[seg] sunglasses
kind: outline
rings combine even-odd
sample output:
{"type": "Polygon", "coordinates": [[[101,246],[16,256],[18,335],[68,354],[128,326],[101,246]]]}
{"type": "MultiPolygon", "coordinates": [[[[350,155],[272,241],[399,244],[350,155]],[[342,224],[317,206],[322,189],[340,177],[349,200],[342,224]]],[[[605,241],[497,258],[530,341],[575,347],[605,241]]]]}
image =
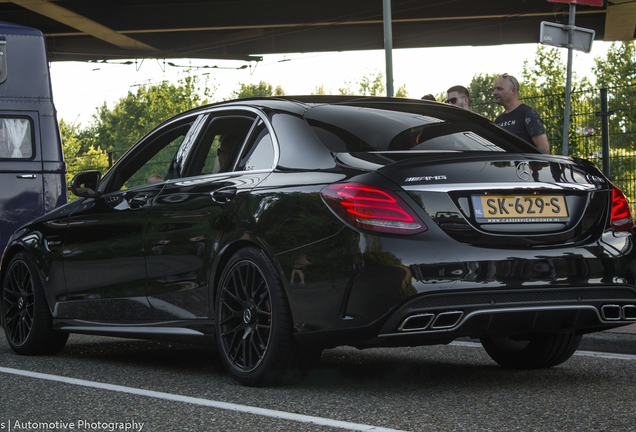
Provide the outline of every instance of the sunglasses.
{"type": "Polygon", "coordinates": [[[512,84],[516,89],[518,93],[520,89],[519,84],[517,80],[514,76],[507,74],[509,73],[505,73],[500,76],[502,78],[508,78],[511,82],[512,84]]]}
{"type": "Polygon", "coordinates": [[[454,98],[447,99],[446,102],[448,104],[454,104],[461,98],[459,97],[452,97],[454,98]]]}

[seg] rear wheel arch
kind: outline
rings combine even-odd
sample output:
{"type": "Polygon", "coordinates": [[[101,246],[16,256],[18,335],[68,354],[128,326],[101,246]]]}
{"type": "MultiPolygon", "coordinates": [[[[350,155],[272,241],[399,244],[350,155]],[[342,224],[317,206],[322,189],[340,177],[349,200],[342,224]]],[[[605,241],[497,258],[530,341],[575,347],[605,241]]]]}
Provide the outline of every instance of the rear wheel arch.
{"type": "Polygon", "coordinates": [[[257,242],[249,240],[241,239],[223,247],[218,254],[218,257],[213,264],[209,275],[210,287],[210,306],[212,311],[214,311],[219,284],[225,268],[230,260],[236,252],[242,249],[252,247],[260,250],[264,252],[278,272],[279,276],[283,274],[280,265],[277,260],[273,259],[273,254],[266,245],[261,242],[257,242]]]}
{"type": "Polygon", "coordinates": [[[233,378],[245,385],[257,386],[268,385],[276,385],[288,380],[293,381],[298,379],[309,364],[307,355],[294,338],[293,321],[282,278],[274,263],[265,251],[248,242],[240,244],[224,265],[215,294],[214,310],[217,345],[224,364],[233,378]]]}

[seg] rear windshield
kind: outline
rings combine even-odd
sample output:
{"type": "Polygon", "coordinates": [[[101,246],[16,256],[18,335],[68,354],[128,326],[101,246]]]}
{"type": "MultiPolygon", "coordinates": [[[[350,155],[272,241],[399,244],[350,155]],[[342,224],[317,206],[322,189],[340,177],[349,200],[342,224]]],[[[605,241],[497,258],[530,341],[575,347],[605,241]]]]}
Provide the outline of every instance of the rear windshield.
{"type": "Polygon", "coordinates": [[[415,152],[422,153],[475,152],[494,152],[533,153],[538,151],[535,147],[507,133],[483,118],[468,112],[462,112],[457,109],[436,105],[421,106],[415,104],[373,106],[327,105],[314,107],[305,113],[305,117],[314,133],[331,152],[365,152],[415,152]]]}

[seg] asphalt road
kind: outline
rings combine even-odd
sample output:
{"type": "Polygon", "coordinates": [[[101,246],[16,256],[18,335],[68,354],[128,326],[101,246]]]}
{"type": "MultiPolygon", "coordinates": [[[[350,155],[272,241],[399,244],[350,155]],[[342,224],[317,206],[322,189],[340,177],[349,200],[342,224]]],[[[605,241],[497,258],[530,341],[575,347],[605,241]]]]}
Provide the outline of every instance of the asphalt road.
{"type": "Polygon", "coordinates": [[[196,346],[72,335],[66,348],[59,355],[44,357],[20,357],[11,351],[4,337],[0,335],[0,431],[106,431],[135,430],[167,432],[172,431],[380,431],[384,430],[425,431],[636,431],[636,334],[604,333],[585,337],[581,352],[562,365],[546,370],[516,371],[498,367],[478,345],[468,340],[454,345],[397,349],[376,349],[361,351],[348,347],[325,351],[321,360],[300,383],[293,386],[264,389],[242,387],[226,375],[215,350],[196,346]],[[605,351],[614,351],[622,354],[593,353],[599,346],[605,351]]]}

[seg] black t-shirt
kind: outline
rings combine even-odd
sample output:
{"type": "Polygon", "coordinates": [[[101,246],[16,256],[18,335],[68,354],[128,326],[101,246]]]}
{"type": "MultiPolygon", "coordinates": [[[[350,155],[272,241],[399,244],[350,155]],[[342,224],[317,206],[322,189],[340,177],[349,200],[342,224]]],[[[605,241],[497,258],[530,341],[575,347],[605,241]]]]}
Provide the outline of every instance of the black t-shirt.
{"type": "Polygon", "coordinates": [[[497,125],[518,136],[533,145],[532,137],[538,136],[546,133],[543,124],[543,122],[536,111],[532,108],[522,103],[519,107],[508,113],[504,113],[497,117],[495,121],[497,125]]]}

